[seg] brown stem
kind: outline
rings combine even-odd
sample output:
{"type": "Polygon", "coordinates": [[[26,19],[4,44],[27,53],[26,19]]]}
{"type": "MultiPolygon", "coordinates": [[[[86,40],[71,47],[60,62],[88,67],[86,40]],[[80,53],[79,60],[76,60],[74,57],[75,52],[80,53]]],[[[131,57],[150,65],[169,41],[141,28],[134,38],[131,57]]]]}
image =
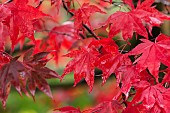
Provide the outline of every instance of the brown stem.
{"type": "MultiPolygon", "coordinates": [[[[99,40],[99,39],[95,33],[86,25],[82,23],[83,27],[97,40],[99,40]]],[[[74,16],[74,13],[70,12],[68,8],[65,4],[65,2],[66,1],[62,0],[63,6],[66,11],[72,16],[74,16]]]]}
{"type": "Polygon", "coordinates": [[[164,5],[168,15],[169,13],[170,15],[170,12],[168,8],[168,5],[164,5]]]}
{"type": "MultiPolygon", "coordinates": [[[[119,4],[124,4],[122,1],[118,2],[112,1],[112,4],[116,5],[119,4]]],[[[110,3],[110,1],[104,0],[103,1],[103,2],[107,2],[110,3]]]]}
{"type": "Polygon", "coordinates": [[[5,4],[7,4],[13,1],[14,0],[9,0],[4,3],[5,4]]]}
{"type": "MultiPolygon", "coordinates": [[[[73,37],[69,34],[60,32],[48,30],[46,29],[42,30],[43,31],[50,32],[62,35],[67,35],[65,36],[73,37]]],[[[79,32],[79,36],[83,39],[85,39],[84,35],[80,33],[79,32]]]]}
{"type": "Polygon", "coordinates": [[[6,52],[4,51],[0,51],[0,53],[4,55],[4,56],[8,56],[11,60],[12,58],[12,56],[6,52]]]}
{"type": "Polygon", "coordinates": [[[40,0],[39,4],[35,7],[38,8],[39,8],[43,2],[45,0],[40,0]]]}

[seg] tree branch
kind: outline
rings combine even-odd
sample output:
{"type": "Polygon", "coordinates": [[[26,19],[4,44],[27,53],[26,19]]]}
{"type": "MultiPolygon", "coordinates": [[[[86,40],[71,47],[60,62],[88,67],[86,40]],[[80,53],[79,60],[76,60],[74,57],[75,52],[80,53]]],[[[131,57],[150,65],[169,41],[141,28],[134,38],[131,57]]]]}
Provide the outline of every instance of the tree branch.
{"type": "MultiPolygon", "coordinates": [[[[55,33],[61,35],[65,35],[71,37],[72,37],[72,35],[65,33],[54,31],[49,30],[45,29],[40,32],[44,32],[43,31],[55,33]]],[[[79,36],[83,39],[85,39],[84,35],[80,33],[79,32],[79,36]]]]}
{"type": "Polygon", "coordinates": [[[14,0],[9,0],[4,3],[5,4],[7,4],[13,1],[14,0]]]}
{"type": "Polygon", "coordinates": [[[45,0],[40,0],[39,4],[35,7],[38,8],[39,8],[43,2],[45,0]]]}
{"type": "Polygon", "coordinates": [[[170,12],[167,5],[164,5],[168,15],[169,13],[170,15],[170,12]]]}
{"type": "MultiPolygon", "coordinates": [[[[82,23],[83,27],[97,40],[99,40],[99,39],[95,33],[86,25],[82,23]]],[[[66,1],[62,0],[63,6],[66,11],[72,16],[74,16],[74,13],[70,12],[68,8],[65,4],[65,2],[66,1]]]]}

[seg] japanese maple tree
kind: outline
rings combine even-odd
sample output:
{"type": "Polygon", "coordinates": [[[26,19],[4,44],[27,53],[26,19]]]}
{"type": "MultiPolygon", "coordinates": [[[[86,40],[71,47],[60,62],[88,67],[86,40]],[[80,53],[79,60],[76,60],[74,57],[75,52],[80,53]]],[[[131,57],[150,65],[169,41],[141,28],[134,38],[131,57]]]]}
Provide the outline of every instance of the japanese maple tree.
{"type": "MultiPolygon", "coordinates": [[[[161,27],[161,26],[165,20],[170,20],[170,16],[161,12],[156,9],[156,5],[154,0],[121,0],[123,1],[105,0],[46,0],[51,3],[51,8],[55,8],[55,12],[43,12],[44,4],[45,0],[9,0],[7,1],[1,1],[0,8],[0,99],[4,108],[6,107],[6,102],[10,93],[11,86],[15,88],[20,95],[23,93],[34,98],[35,94],[37,88],[48,96],[53,99],[52,93],[49,85],[46,79],[58,78],[61,82],[69,73],[74,72],[74,87],[84,79],[89,87],[89,94],[92,90],[95,82],[96,70],[101,70],[102,86],[106,83],[110,76],[115,76],[117,85],[120,89],[117,95],[108,101],[104,101],[91,108],[84,110],[70,106],[66,106],[54,108],[54,112],[67,113],[121,113],[170,113],[170,37],[162,33],[155,37],[153,33],[153,27],[161,27]],[[68,53],[62,55],[65,59],[67,57],[71,58],[64,69],[62,75],[59,74],[45,65],[50,61],[54,61],[56,65],[60,65],[58,61],[60,60],[58,55],[64,47],[68,53]],[[56,15],[60,17],[60,10],[64,10],[68,17],[67,21],[61,22],[57,20],[56,15]],[[119,9],[110,13],[109,10],[115,7],[119,9]],[[36,33],[41,33],[45,36],[41,36],[37,37],[36,33]],[[52,25],[48,23],[49,19],[54,24],[52,25]],[[134,44],[134,41],[139,42],[134,44]],[[15,55],[17,51],[19,54],[15,55]]],[[[170,2],[165,0],[155,1],[160,2],[165,6],[168,13],[170,2]]]]}

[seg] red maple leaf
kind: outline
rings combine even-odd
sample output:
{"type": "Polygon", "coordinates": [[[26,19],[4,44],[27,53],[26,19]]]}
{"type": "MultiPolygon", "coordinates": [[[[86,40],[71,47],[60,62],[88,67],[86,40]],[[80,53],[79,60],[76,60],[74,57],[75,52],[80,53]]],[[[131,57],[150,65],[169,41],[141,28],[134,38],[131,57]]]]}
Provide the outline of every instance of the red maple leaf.
{"type": "Polygon", "coordinates": [[[94,47],[99,48],[101,55],[102,56],[106,54],[111,54],[109,53],[113,54],[118,53],[118,48],[119,48],[117,44],[116,45],[115,41],[109,38],[103,38],[99,40],[93,40],[90,44],[90,46],[96,46],[94,47]]]}
{"type": "MultiPolygon", "coordinates": [[[[122,113],[140,113],[140,109],[139,111],[138,106],[132,106],[128,105],[123,111],[122,113]]],[[[145,110],[142,109],[142,113],[145,113],[143,111],[145,110]]]]}
{"type": "Polygon", "coordinates": [[[139,77],[141,81],[146,81],[150,83],[152,85],[156,84],[155,83],[155,79],[147,70],[143,70],[143,71],[139,73],[139,77]]]}
{"type": "Polygon", "coordinates": [[[170,39],[166,36],[162,34],[161,34],[155,39],[155,43],[145,39],[140,39],[145,43],[142,43],[138,45],[127,54],[132,55],[138,55],[142,53],[142,55],[137,58],[134,63],[137,63],[137,67],[139,71],[140,72],[146,69],[147,67],[149,71],[158,81],[158,76],[160,64],[161,62],[169,66],[169,64],[170,64],[168,60],[170,56],[169,55],[170,49],[169,47],[170,39]]]}
{"type": "Polygon", "coordinates": [[[75,108],[71,106],[65,106],[67,107],[58,108],[54,110],[59,110],[61,112],[55,112],[58,113],[82,113],[79,108],[75,108]]]}
{"type": "Polygon", "coordinates": [[[165,15],[161,13],[153,7],[150,6],[154,3],[154,0],[146,0],[140,4],[140,1],[139,4],[138,3],[137,8],[134,8],[134,6],[132,2],[132,0],[124,0],[125,3],[129,5],[132,9],[130,12],[123,12],[119,11],[111,15],[105,23],[110,25],[109,37],[111,38],[121,31],[122,31],[122,35],[125,40],[129,39],[129,38],[131,39],[133,35],[133,32],[135,32],[140,35],[146,38],[148,38],[148,34],[144,26],[148,27],[150,33],[151,33],[152,27],[155,26],[160,26],[163,20],[169,20],[170,18],[170,17],[165,15]],[[147,26],[146,25],[147,23],[147,26]]]}
{"type": "Polygon", "coordinates": [[[63,46],[67,49],[70,49],[73,44],[74,43],[76,42],[79,37],[79,36],[74,34],[75,30],[74,29],[74,24],[70,22],[66,23],[62,24],[64,25],[57,26],[55,27],[50,31],[48,40],[46,42],[48,45],[47,50],[54,50],[56,51],[52,53],[54,53],[53,55],[55,56],[55,60],[58,61],[58,52],[60,51],[60,47],[63,46]]]}
{"type": "Polygon", "coordinates": [[[6,105],[6,101],[10,92],[11,86],[12,85],[14,86],[17,91],[21,94],[21,89],[22,85],[21,87],[22,84],[20,84],[20,73],[25,71],[25,67],[24,66],[21,62],[17,61],[18,57],[14,58],[12,58],[9,63],[7,63],[1,67],[0,72],[0,99],[2,102],[4,108],[6,105]]]}
{"type": "Polygon", "coordinates": [[[100,40],[95,40],[89,45],[91,46],[95,46],[97,49],[98,47],[101,54],[99,60],[95,63],[97,64],[95,64],[97,68],[101,69],[103,72],[102,77],[103,81],[103,85],[104,84],[111,74],[116,72],[116,71],[120,66],[127,65],[131,64],[131,63],[130,59],[126,58],[128,57],[119,53],[118,47],[114,41],[112,39],[108,38],[104,38],[100,40]],[[125,64],[122,63],[126,60],[125,64]]]}
{"type": "Polygon", "coordinates": [[[98,68],[102,70],[103,74],[102,73],[103,84],[105,83],[107,78],[109,78],[109,77],[111,74],[116,72],[118,68],[120,68],[122,66],[126,65],[130,65],[131,63],[130,59],[127,59],[129,58],[125,55],[119,53],[116,53],[112,54],[106,54],[101,57],[100,58],[96,63],[96,65],[98,68]]]}
{"type": "Polygon", "coordinates": [[[137,6],[136,9],[132,10],[133,13],[140,18],[141,18],[144,23],[148,25],[146,26],[148,29],[151,35],[152,35],[151,33],[153,26],[161,26],[159,25],[163,23],[163,20],[170,20],[170,16],[164,14],[160,12],[156,9],[154,8],[156,7],[150,6],[156,1],[154,0],[145,0],[145,1],[141,3],[139,1],[137,6]]]}
{"type": "Polygon", "coordinates": [[[93,108],[86,111],[88,111],[88,113],[118,113],[122,111],[123,109],[123,108],[119,102],[115,100],[110,100],[112,101],[106,101],[99,104],[93,108]]]}
{"type": "Polygon", "coordinates": [[[6,36],[4,36],[4,32],[8,32],[4,29],[4,25],[3,21],[8,17],[12,14],[11,13],[10,9],[8,9],[5,5],[1,4],[0,5],[0,50],[4,50],[4,48],[5,40],[6,36]]]}
{"type": "Polygon", "coordinates": [[[89,3],[85,3],[81,6],[82,7],[78,9],[71,12],[74,12],[74,16],[71,18],[74,18],[74,26],[77,32],[77,34],[79,30],[83,29],[84,32],[83,24],[86,24],[87,25],[92,29],[91,25],[89,21],[90,16],[97,12],[105,14],[104,13],[106,12],[104,12],[96,6],[94,5],[89,5],[89,3]]]}
{"type": "Polygon", "coordinates": [[[61,6],[62,2],[62,0],[51,0],[51,5],[55,5],[55,6],[57,10],[57,15],[59,12],[59,10],[61,6]]]}
{"type": "Polygon", "coordinates": [[[67,74],[73,71],[74,71],[74,78],[75,80],[74,85],[75,87],[77,83],[84,78],[85,78],[85,80],[90,88],[90,92],[92,90],[94,82],[94,76],[95,62],[98,58],[99,53],[97,51],[87,47],[88,48],[81,48],[80,50],[76,50],[69,53],[64,56],[68,57],[73,58],[66,66],[62,75],[63,78],[66,74],[67,74]]]}
{"type": "Polygon", "coordinates": [[[10,92],[11,85],[13,85],[15,88],[19,93],[21,95],[23,91],[28,97],[29,94],[26,87],[28,86],[28,88],[32,96],[36,95],[35,94],[36,87],[52,98],[52,96],[50,88],[46,80],[44,79],[56,78],[60,78],[60,76],[54,71],[46,67],[45,68],[46,63],[50,60],[44,58],[48,55],[48,52],[44,52],[38,53],[33,56],[31,56],[33,52],[33,49],[30,49],[29,51],[25,53],[24,57],[24,61],[23,63],[17,60],[20,57],[11,58],[13,57],[9,56],[10,60],[5,60],[5,64],[0,68],[0,100],[2,101],[4,108],[6,104],[6,101],[10,92]]]}
{"type": "Polygon", "coordinates": [[[150,83],[149,83],[145,81],[140,81],[140,82],[134,85],[135,89],[136,89],[136,93],[133,99],[131,105],[133,102],[134,106],[136,104],[140,104],[141,101],[142,103],[142,107],[143,105],[146,109],[148,113],[149,112],[161,111],[167,113],[165,112],[169,112],[169,106],[168,108],[167,103],[169,100],[170,99],[166,98],[166,94],[169,94],[169,90],[164,87],[160,84],[155,85],[151,86],[150,83]]]}
{"type": "Polygon", "coordinates": [[[33,49],[30,49],[30,50],[26,52],[24,56],[23,61],[27,68],[27,70],[24,74],[24,76],[25,76],[28,83],[28,87],[32,96],[34,96],[35,95],[36,87],[46,94],[50,97],[52,98],[52,96],[50,88],[46,80],[46,79],[55,78],[60,78],[60,76],[54,71],[46,67],[44,67],[49,60],[50,59],[45,59],[45,57],[50,53],[48,52],[41,52],[36,54],[32,56],[33,52],[33,49]]]}
{"type": "Polygon", "coordinates": [[[138,82],[139,80],[140,82],[140,79],[138,71],[137,71],[135,66],[130,65],[126,65],[124,66],[120,66],[119,69],[117,69],[116,75],[115,75],[117,79],[116,82],[117,80],[118,87],[121,82],[121,86],[119,87],[121,87],[120,91],[125,94],[126,98],[127,99],[129,95],[129,92],[134,83],[138,82]]]}
{"type": "Polygon", "coordinates": [[[121,31],[122,31],[122,35],[125,40],[129,39],[130,37],[131,39],[134,31],[143,36],[146,38],[148,37],[147,31],[146,30],[143,24],[141,19],[132,12],[121,12],[119,11],[115,13],[110,16],[106,22],[107,24],[111,24],[109,33],[109,37],[111,38],[121,31]]]}
{"type": "Polygon", "coordinates": [[[6,5],[11,11],[11,16],[7,23],[9,27],[9,30],[12,43],[12,49],[13,49],[15,44],[17,44],[19,32],[23,34],[21,35],[24,35],[24,37],[27,37],[34,41],[34,33],[33,20],[41,18],[45,16],[47,16],[47,15],[40,11],[38,9],[28,5],[27,4],[28,1],[22,0],[24,1],[20,0],[17,0],[16,3],[10,3],[6,5]]]}

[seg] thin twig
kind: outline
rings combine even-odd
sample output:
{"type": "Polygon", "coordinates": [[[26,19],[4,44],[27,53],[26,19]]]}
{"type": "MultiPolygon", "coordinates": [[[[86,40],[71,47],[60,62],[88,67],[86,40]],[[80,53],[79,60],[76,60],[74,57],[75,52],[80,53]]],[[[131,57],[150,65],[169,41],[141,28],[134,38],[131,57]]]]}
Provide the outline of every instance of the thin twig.
{"type": "Polygon", "coordinates": [[[7,4],[13,1],[14,0],[9,0],[4,3],[5,4],[7,4]]]}
{"type": "Polygon", "coordinates": [[[45,0],[40,0],[39,4],[35,7],[38,8],[39,8],[43,2],[45,0]]]}
{"type": "MultiPolygon", "coordinates": [[[[124,4],[125,3],[121,1],[119,2],[112,1],[112,4],[116,6],[120,6],[120,4],[124,4]]],[[[104,0],[102,1],[105,2],[111,3],[109,2],[111,1],[104,0]]]]}
{"type": "Polygon", "coordinates": [[[169,13],[170,15],[170,12],[168,8],[168,5],[164,5],[168,15],[169,13]]]}
{"type": "MultiPolygon", "coordinates": [[[[43,31],[55,33],[61,35],[65,35],[71,37],[73,36],[71,34],[59,32],[50,30],[44,29],[45,30],[41,30],[43,31]]],[[[79,32],[79,36],[83,39],[85,39],[84,35],[80,33],[79,32]]]]}
{"type": "Polygon", "coordinates": [[[8,56],[11,60],[12,58],[12,56],[6,52],[4,51],[0,51],[0,52],[2,55],[3,56],[8,56]]]}
{"type": "MultiPolygon", "coordinates": [[[[95,33],[86,25],[82,23],[83,27],[96,39],[99,40],[99,39],[95,33]]],[[[65,2],[66,1],[62,0],[63,6],[66,11],[72,16],[74,16],[74,13],[70,12],[66,5],[65,6],[65,2]]]]}

